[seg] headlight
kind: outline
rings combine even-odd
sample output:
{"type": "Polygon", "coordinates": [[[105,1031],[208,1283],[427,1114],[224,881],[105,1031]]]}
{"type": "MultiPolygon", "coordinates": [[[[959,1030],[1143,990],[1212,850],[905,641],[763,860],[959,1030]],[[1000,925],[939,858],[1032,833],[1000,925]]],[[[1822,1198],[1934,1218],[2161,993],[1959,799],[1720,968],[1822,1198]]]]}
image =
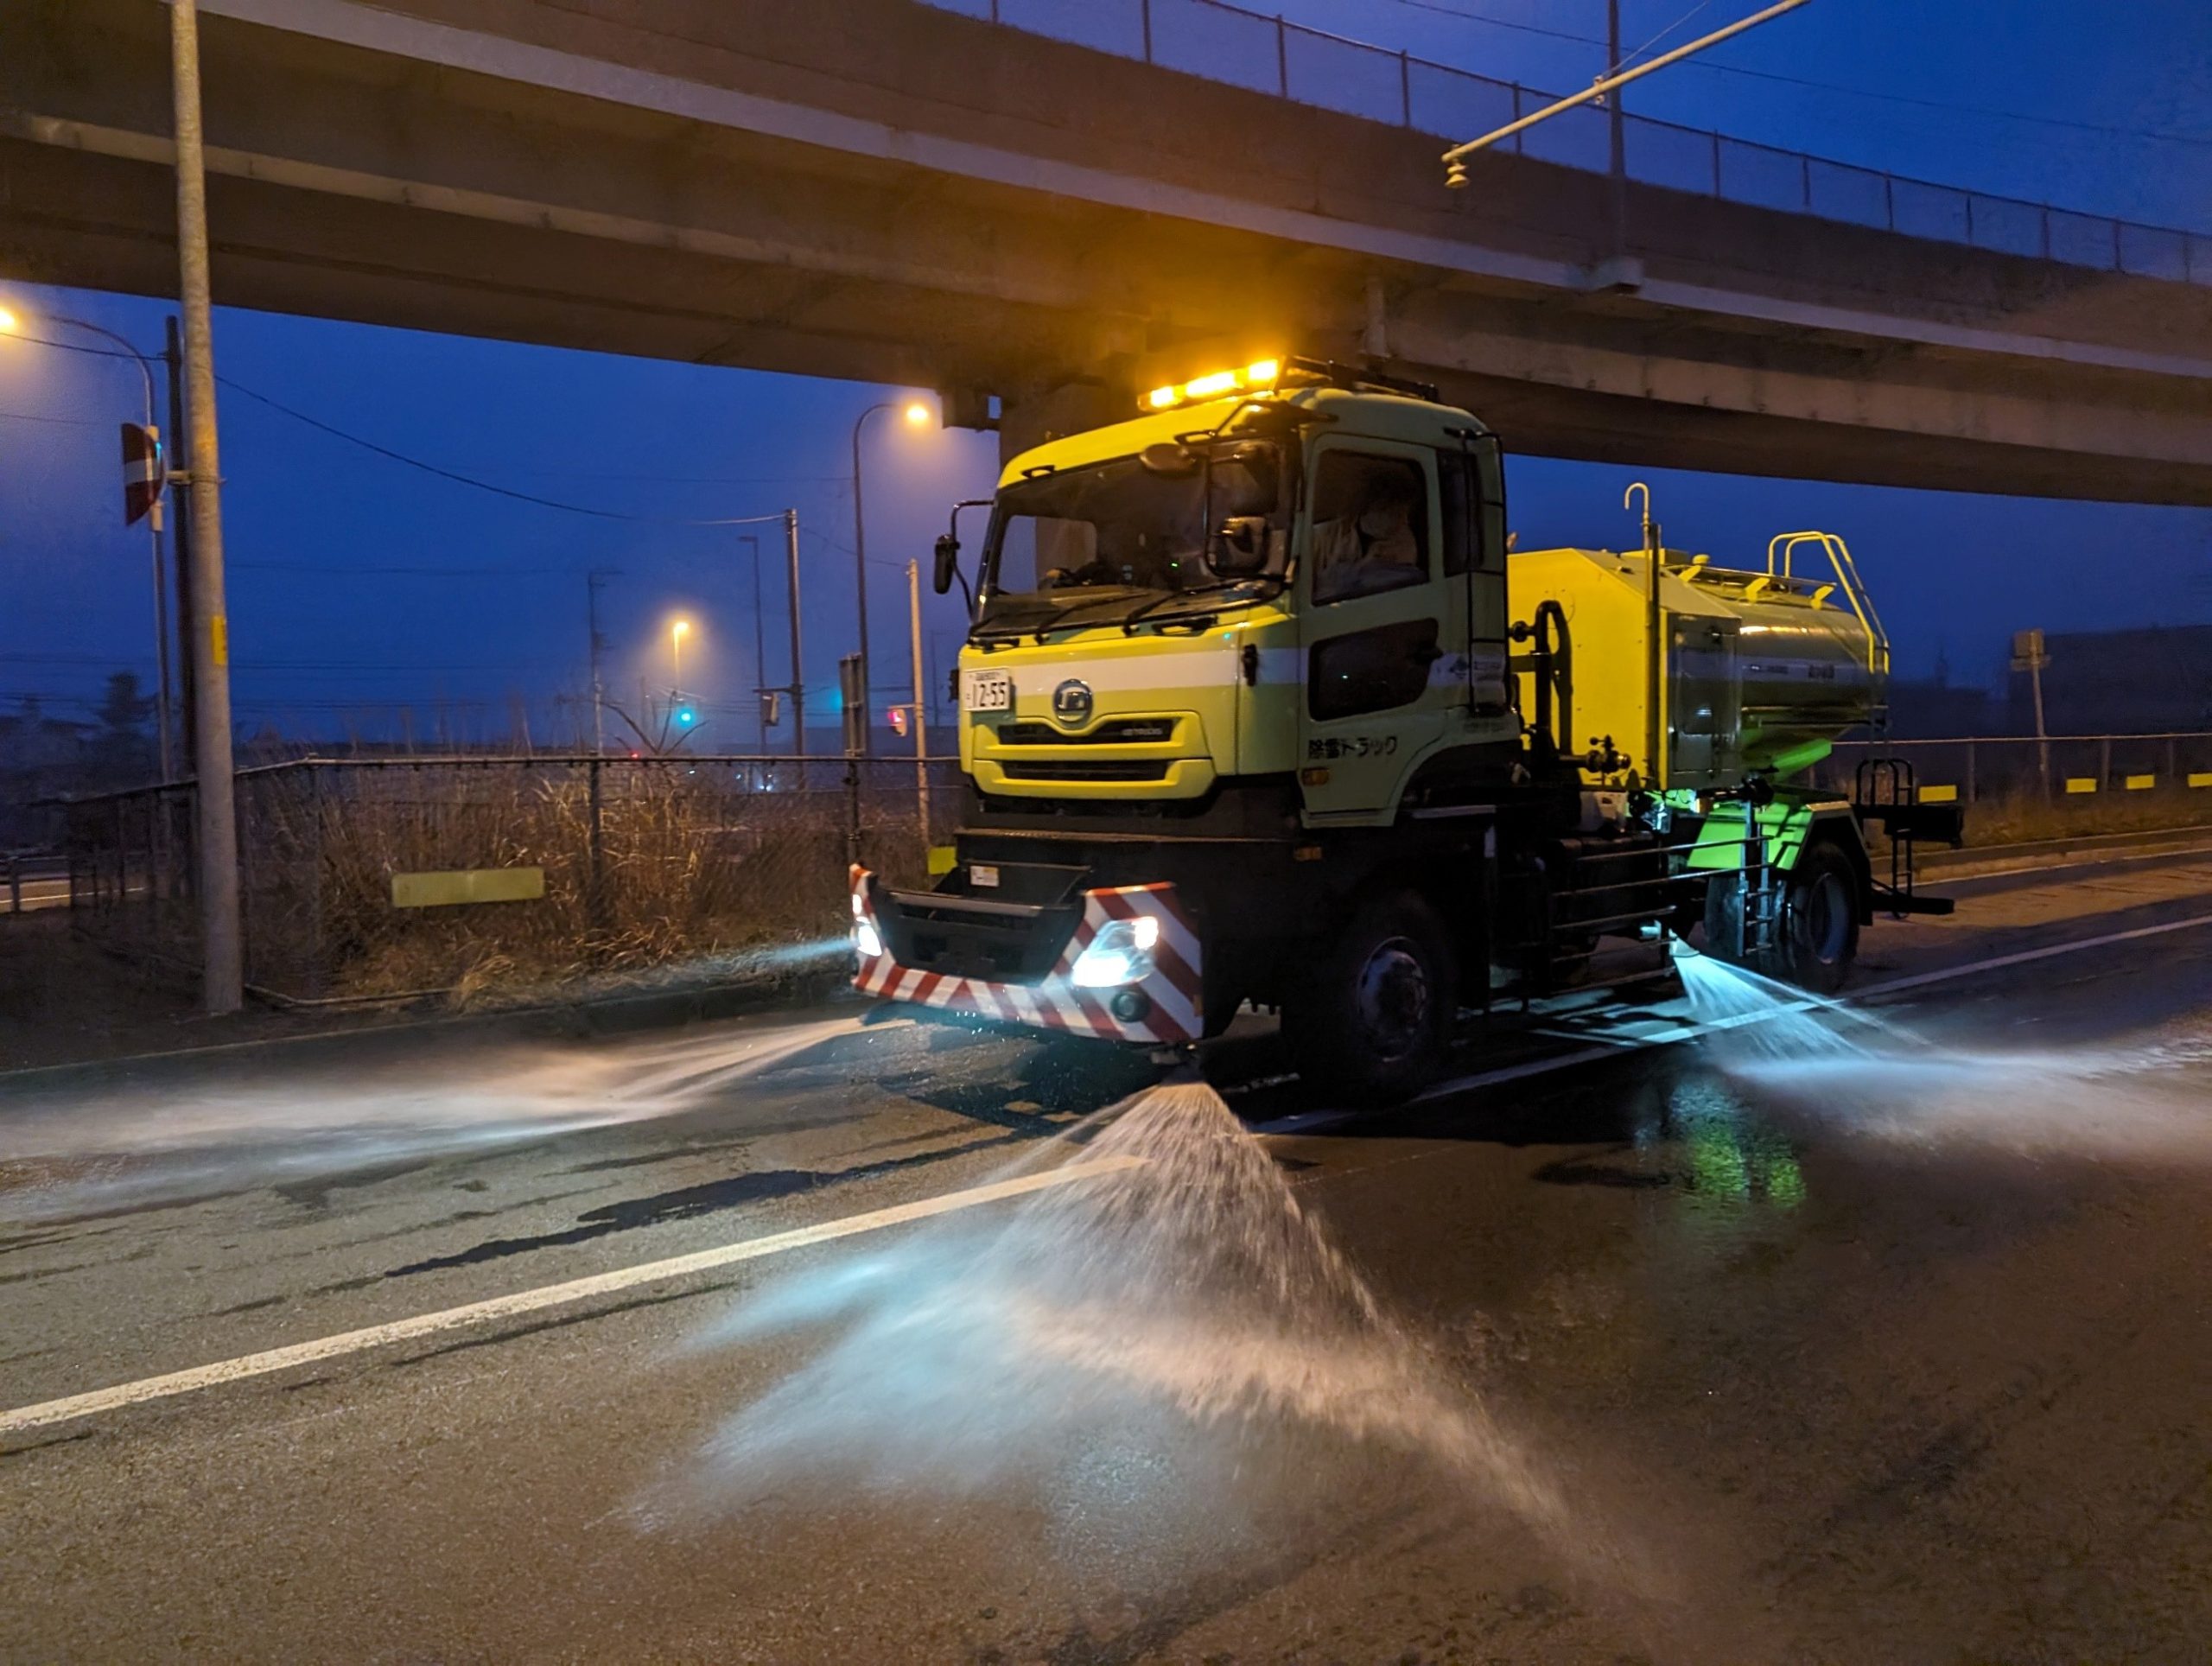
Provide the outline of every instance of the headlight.
{"type": "Polygon", "coordinates": [[[861,958],[873,958],[881,957],[886,952],[881,938],[874,923],[864,916],[855,919],[853,935],[855,947],[861,958]]]}
{"type": "Polygon", "coordinates": [[[1160,924],[1156,916],[1141,916],[1133,919],[1110,921],[1104,925],[1074,963],[1070,977],[1076,986],[1088,988],[1112,988],[1136,982],[1151,975],[1155,969],[1151,952],[1158,940],[1160,924]]]}

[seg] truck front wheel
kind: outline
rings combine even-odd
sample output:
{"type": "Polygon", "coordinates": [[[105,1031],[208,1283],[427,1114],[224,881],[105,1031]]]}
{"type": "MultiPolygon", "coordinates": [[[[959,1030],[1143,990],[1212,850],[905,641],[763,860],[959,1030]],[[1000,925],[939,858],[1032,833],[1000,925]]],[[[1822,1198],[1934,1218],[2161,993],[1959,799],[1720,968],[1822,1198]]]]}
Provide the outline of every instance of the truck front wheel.
{"type": "Polygon", "coordinates": [[[1408,1097],[1433,1078],[1449,1045],[1457,1005],[1457,971],[1447,934],[1433,910],[1412,893],[1379,897],[1358,907],[1346,925],[1319,950],[1317,962],[1300,978],[1282,1005],[1282,1027],[1302,1077],[1324,1091],[1370,1103],[1390,1103],[1408,1097]]]}

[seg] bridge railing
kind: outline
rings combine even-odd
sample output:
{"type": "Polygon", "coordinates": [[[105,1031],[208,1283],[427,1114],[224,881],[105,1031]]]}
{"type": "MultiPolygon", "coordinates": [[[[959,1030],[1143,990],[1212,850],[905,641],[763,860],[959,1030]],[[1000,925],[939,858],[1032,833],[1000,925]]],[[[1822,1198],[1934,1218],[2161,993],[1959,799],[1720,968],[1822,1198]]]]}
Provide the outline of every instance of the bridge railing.
{"type": "MultiPolygon", "coordinates": [[[[1449,143],[1489,130],[1541,107],[1560,96],[1355,41],[1217,0],[927,0],[942,9],[1259,92],[1425,133],[1449,143]]],[[[1948,186],[1733,138],[1720,133],[1630,115],[1623,123],[1624,171],[1640,183],[1936,241],[2158,279],[2212,286],[2212,237],[1948,186]]],[[[1610,118],[1602,109],[1585,105],[1533,127],[1504,143],[1514,154],[1600,174],[1611,169],[1610,118]]]]}

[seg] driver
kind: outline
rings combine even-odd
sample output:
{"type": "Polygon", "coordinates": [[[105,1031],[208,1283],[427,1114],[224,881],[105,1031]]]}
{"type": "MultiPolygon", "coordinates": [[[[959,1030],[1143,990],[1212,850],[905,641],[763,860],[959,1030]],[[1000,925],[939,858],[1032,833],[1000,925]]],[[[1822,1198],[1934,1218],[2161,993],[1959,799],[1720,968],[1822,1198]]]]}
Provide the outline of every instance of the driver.
{"type": "Polygon", "coordinates": [[[1337,599],[1392,588],[1420,577],[1423,562],[1411,520],[1421,503],[1414,476],[1408,471],[1382,467],[1368,475],[1363,499],[1348,512],[1314,528],[1315,594],[1321,599],[1337,599]]]}

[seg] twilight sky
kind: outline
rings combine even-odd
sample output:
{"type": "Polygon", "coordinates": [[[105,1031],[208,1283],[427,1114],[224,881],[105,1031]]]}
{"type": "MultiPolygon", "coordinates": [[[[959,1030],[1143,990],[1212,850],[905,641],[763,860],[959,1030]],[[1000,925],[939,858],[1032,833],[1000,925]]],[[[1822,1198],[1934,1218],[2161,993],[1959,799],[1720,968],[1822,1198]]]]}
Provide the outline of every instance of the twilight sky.
{"type": "MultiPolygon", "coordinates": [[[[218,310],[217,370],[240,387],[454,472],[639,520],[594,518],[526,505],[434,478],[338,440],[228,387],[221,396],[237,703],[242,726],[321,738],[394,731],[404,705],[417,731],[464,741],[505,734],[519,698],[540,741],[577,738],[555,696],[583,692],[586,572],[601,568],[612,690],[634,707],[639,678],[668,686],[667,620],[680,610],[697,623],[683,664],[713,749],[746,750],[753,737],[752,530],[663,524],[800,510],[812,722],[830,722],[836,657],[850,647],[854,618],[848,438],[854,415],[892,390],[218,310]]],[[[2212,9],[2198,0],[2059,6],[2031,0],[1818,0],[1802,11],[1719,49],[1716,60],[1758,76],[1683,66],[1630,91],[1630,110],[1938,181],[2212,232],[2212,9]],[[1929,105],[2033,113],[2042,124],[1929,105]]],[[[1771,531],[1815,525],[1846,534],[1891,630],[1904,674],[1925,675],[1945,655],[1955,680],[1993,681],[2010,632],[2212,620],[2212,512],[2021,500],[1609,467],[1525,458],[1510,466],[1511,519],[1523,546],[1632,540],[1622,486],[1648,477],[1670,542],[1738,562],[1756,560],[1771,531]]],[[[137,409],[137,371],[126,362],[0,340],[0,709],[30,696],[79,715],[111,669],[153,670],[146,538],[120,526],[115,423],[137,409]]],[[[1566,89],[1598,73],[1604,31],[1603,0],[1282,0],[1290,18],[1529,85],[1566,89]]],[[[908,677],[904,560],[924,558],[950,500],[988,489],[995,436],[910,429],[887,416],[868,429],[868,586],[880,708],[908,677]]],[[[33,334],[94,344],[41,318],[73,315],[157,348],[164,303],[0,283],[33,334]]],[[[760,527],[770,682],[787,680],[780,528],[760,527]]],[[[1624,36],[1632,47],[1690,11],[1694,0],[1625,0],[1624,36]]],[[[958,639],[957,606],[926,598],[934,690],[958,639]]],[[[1669,45],[1748,10],[1721,0],[1697,11],[1669,45]]],[[[1047,19],[1076,0],[1002,0],[1007,16],[1047,19]]]]}

